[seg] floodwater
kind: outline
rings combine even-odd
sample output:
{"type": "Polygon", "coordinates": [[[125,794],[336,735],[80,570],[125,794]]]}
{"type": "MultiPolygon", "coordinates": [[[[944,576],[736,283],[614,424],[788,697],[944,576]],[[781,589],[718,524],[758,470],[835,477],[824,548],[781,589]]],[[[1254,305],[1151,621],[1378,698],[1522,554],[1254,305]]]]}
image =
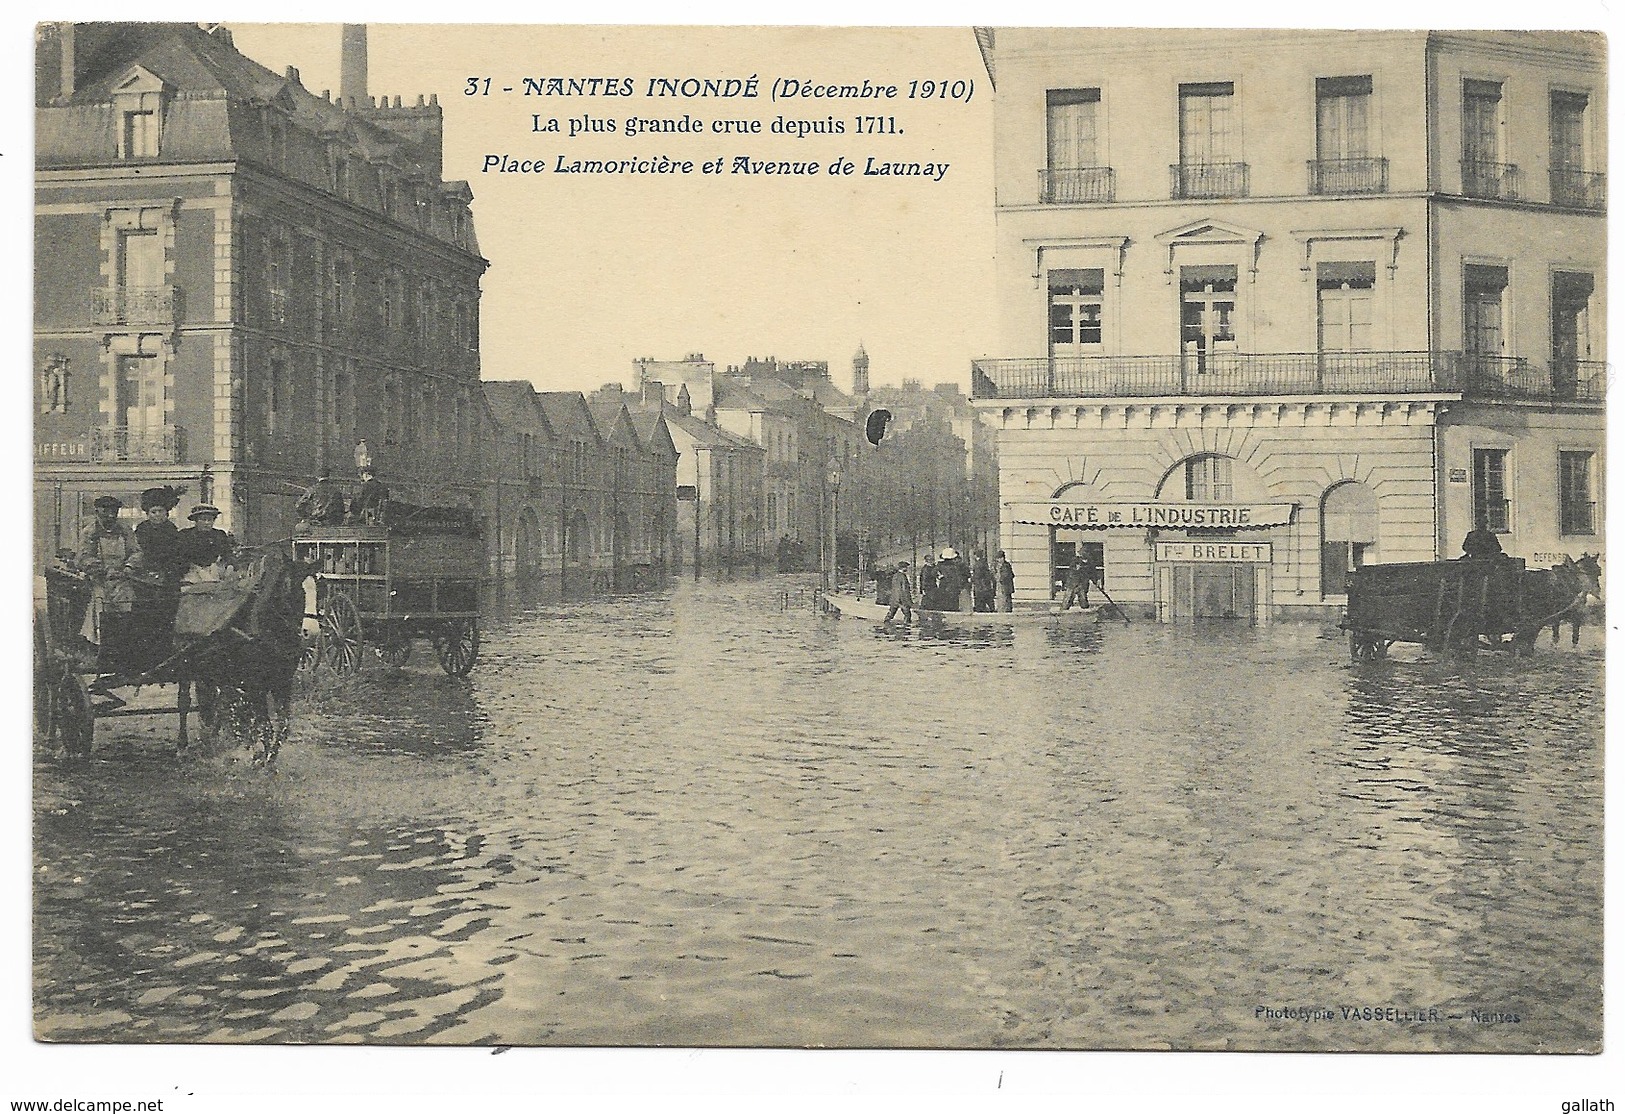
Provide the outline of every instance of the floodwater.
{"type": "Polygon", "coordinates": [[[98,725],[96,761],[36,763],[35,1031],[43,1040],[762,1046],[1542,1051],[1597,1050],[1602,1020],[1602,634],[1589,627],[1578,649],[1542,643],[1533,659],[1436,660],[1424,654],[1352,666],[1337,632],[1289,622],[1259,629],[1067,620],[980,631],[894,631],[814,614],[801,580],[774,576],[514,613],[490,633],[470,679],[444,678],[423,645],[403,672],[370,660],[358,680],[317,679],[297,700],[293,735],[274,773],[253,770],[232,752],[177,762],[163,747],[172,724],[119,719],[98,725]]]}

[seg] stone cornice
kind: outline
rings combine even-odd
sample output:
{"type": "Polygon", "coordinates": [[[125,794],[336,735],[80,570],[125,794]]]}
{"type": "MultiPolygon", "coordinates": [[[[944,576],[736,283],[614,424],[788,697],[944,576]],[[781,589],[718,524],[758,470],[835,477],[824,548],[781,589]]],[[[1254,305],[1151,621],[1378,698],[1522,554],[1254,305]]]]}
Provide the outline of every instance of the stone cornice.
{"type": "Polygon", "coordinates": [[[973,402],[987,424],[1001,430],[1147,430],[1220,425],[1230,428],[1320,427],[1357,425],[1432,426],[1445,408],[1442,404],[1460,399],[1460,394],[1445,394],[1422,396],[1309,396],[1270,398],[1151,398],[1128,400],[980,400],[973,402]]]}

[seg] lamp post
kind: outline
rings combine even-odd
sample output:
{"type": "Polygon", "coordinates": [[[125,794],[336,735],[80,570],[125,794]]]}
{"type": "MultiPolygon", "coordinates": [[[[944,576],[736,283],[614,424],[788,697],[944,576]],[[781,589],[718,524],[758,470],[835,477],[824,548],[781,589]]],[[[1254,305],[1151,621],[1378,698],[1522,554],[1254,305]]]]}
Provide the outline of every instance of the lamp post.
{"type": "Polygon", "coordinates": [[[838,551],[838,524],[837,519],[839,490],[842,474],[839,462],[833,455],[829,462],[827,478],[830,490],[830,540],[829,581],[826,587],[837,592],[839,588],[838,551]]]}

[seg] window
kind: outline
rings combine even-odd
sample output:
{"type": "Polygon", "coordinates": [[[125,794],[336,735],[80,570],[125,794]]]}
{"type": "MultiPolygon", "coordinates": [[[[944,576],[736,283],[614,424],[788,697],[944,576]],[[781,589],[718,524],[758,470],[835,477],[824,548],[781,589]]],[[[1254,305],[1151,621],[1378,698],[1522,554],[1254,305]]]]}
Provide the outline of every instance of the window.
{"type": "Polygon", "coordinates": [[[1564,536],[1589,535],[1595,533],[1594,516],[1595,503],[1592,486],[1592,451],[1560,451],[1558,480],[1559,488],[1560,534],[1564,536]]]}
{"type": "Polygon", "coordinates": [[[1335,262],[1317,263],[1319,352],[1359,352],[1372,350],[1375,282],[1375,262],[1335,262]]]}
{"type": "Polygon", "coordinates": [[[1235,351],[1236,267],[1224,265],[1203,265],[1181,267],[1181,343],[1188,370],[1203,374],[1210,370],[1210,356],[1216,351],[1235,351]]]}
{"type": "Polygon", "coordinates": [[[157,114],[148,108],[123,112],[122,145],[125,158],[149,158],[158,156],[158,125],[157,114]]]}
{"type": "Polygon", "coordinates": [[[1233,498],[1232,467],[1232,458],[1215,454],[1206,454],[1189,458],[1185,464],[1185,499],[1194,502],[1228,503],[1233,498]]]}
{"type": "Polygon", "coordinates": [[[1373,558],[1377,539],[1378,509],[1374,493],[1364,485],[1356,482],[1347,482],[1336,485],[1328,491],[1322,505],[1321,588],[1322,596],[1344,595],[1348,574],[1373,558]]]}
{"type": "Polygon", "coordinates": [[[1365,159],[1368,155],[1368,125],[1372,84],[1370,76],[1317,79],[1317,157],[1323,161],[1365,159]]]}
{"type": "Polygon", "coordinates": [[[1097,112],[1100,100],[1099,88],[1047,91],[1048,166],[1052,169],[1091,167],[1098,164],[1097,112]]]}
{"type": "Polygon", "coordinates": [[[266,432],[275,435],[281,426],[285,426],[287,421],[285,410],[287,403],[287,369],[285,360],[280,357],[272,357],[268,364],[267,391],[266,432]]]}
{"type": "Polygon", "coordinates": [[[132,229],[119,232],[118,293],[117,319],[121,321],[153,321],[159,319],[160,303],[164,301],[164,254],[163,240],[155,229],[132,229]]]}
{"type": "Polygon", "coordinates": [[[1551,366],[1554,392],[1561,398],[1575,398],[1583,379],[1589,391],[1594,385],[1591,380],[1597,369],[1591,362],[1589,307],[1594,287],[1594,278],[1591,274],[1575,272],[1556,272],[1552,275],[1551,298],[1551,366]]]}
{"type": "Polygon", "coordinates": [[[1179,89],[1180,111],[1180,159],[1182,164],[1190,165],[1228,162],[1232,156],[1234,87],[1231,82],[1181,85],[1179,89]]]}
{"type": "Polygon", "coordinates": [[[1588,97],[1582,93],[1555,91],[1550,96],[1550,164],[1555,171],[1583,171],[1586,165],[1585,152],[1585,126],[1588,97]]]}
{"type": "Polygon", "coordinates": [[[1492,362],[1502,355],[1505,342],[1503,312],[1503,300],[1507,282],[1507,271],[1505,267],[1469,264],[1464,269],[1464,345],[1473,373],[1490,373],[1492,362]]]}
{"type": "Polygon", "coordinates": [[[1102,320],[1103,306],[1103,269],[1052,270],[1049,275],[1049,322],[1051,352],[1056,355],[1079,354],[1100,351],[1103,340],[1102,320]]]}
{"type": "Polygon", "coordinates": [[[1495,448],[1474,448],[1473,453],[1472,487],[1473,491],[1473,524],[1475,529],[1499,533],[1510,533],[1510,506],[1507,497],[1507,466],[1508,450],[1495,448]]]}

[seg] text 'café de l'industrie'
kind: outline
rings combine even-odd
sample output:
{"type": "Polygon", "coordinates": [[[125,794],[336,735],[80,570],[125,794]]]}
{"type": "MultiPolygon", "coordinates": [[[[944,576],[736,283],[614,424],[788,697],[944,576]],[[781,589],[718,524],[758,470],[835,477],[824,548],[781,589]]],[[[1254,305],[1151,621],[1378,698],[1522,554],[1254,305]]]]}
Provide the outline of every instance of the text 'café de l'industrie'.
{"type": "Polygon", "coordinates": [[[1048,600],[1059,570],[1092,558],[1115,599],[1170,617],[1231,615],[1256,619],[1342,606],[1347,572],[1360,564],[1453,558],[1471,528],[1493,531],[1506,551],[1539,566],[1602,549],[1606,119],[1604,44],[1599,36],[1564,33],[1230,31],[981,29],[976,35],[995,88],[997,276],[1002,355],[974,363],[972,402],[998,431],[1000,536],[1015,568],[1019,602],[1048,600]]]}

